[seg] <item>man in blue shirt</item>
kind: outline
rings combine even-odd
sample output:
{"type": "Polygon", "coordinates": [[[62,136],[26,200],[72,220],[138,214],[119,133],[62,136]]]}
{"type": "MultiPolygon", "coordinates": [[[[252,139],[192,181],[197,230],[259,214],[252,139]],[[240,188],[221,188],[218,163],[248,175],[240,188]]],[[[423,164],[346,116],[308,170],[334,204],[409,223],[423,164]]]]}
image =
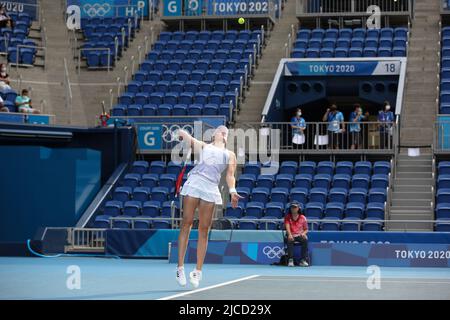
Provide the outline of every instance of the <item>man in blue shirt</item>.
{"type": "Polygon", "coordinates": [[[391,147],[392,143],[391,139],[392,137],[393,123],[395,118],[393,112],[389,110],[391,110],[390,104],[387,100],[384,104],[384,109],[379,112],[378,117],[379,124],[380,142],[380,149],[387,149],[391,147]]]}
{"type": "Polygon", "coordinates": [[[292,141],[294,148],[302,148],[305,142],[305,136],[304,132],[306,129],[306,122],[302,116],[302,109],[298,108],[295,116],[291,118],[292,138],[293,136],[292,141]]]}
{"type": "Polygon", "coordinates": [[[367,111],[365,115],[363,115],[362,107],[358,104],[354,104],[354,110],[350,115],[350,120],[349,129],[351,141],[351,148],[352,150],[361,148],[361,145],[363,141],[361,133],[361,122],[365,120],[369,117],[369,113],[367,111]]]}
{"type": "Polygon", "coordinates": [[[328,129],[327,127],[328,135],[328,142],[329,148],[334,149],[339,149],[339,141],[341,137],[341,133],[345,133],[345,129],[344,118],[342,112],[338,111],[336,105],[332,104],[330,108],[328,108],[322,120],[324,122],[328,122],[328,129]]]}

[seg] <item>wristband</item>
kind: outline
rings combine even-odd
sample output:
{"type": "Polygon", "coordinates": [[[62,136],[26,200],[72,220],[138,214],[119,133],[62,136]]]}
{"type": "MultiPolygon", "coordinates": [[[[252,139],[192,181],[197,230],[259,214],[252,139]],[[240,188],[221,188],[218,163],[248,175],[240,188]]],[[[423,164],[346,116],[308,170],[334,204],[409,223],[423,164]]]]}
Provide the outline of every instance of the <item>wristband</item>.
{"type": "Polygon", "coordinates": [[[230,194],[234,193],[238,193],[237,192],[236,188],[230,188],[229,191],[230,194]]]}

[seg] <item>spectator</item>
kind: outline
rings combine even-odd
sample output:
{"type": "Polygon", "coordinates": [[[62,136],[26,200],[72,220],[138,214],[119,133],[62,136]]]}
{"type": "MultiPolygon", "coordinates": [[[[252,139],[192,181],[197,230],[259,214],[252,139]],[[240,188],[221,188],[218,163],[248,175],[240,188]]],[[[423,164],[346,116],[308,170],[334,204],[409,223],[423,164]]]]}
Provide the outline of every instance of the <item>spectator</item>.
{"type": "Polygon", "coordinates": [[[7,14],[5,5],[1,3],[0,8],[0,28],[12,27],[13,26],[13,22],[9,15],[7,14]]]}
{"type": "Polygon", "coordinates": [[[390,103],[387,100],[384,104],[384,109],[379,112],[378,117],[378,121],[380,122],[379,126],[380,138],[380,148],[385,149],[390,148],[391,144],[391,139],[393,127],[394,115],[391,109],[390,103]]]}
{"type": "Polygon", "coordinates": [[[361,127],[360,123],[365,120],[369,117],[369,113],[367,112],[363,116],[363,111],[360,105],[355,103],[354,108],[355,108],[353,112],[351,113],[350,118],[349,130],[350,134],[351,142],[351,148],[352,150],[361,148],[362,143],[363,145],[363,140],[361,134],[361,127]]]}
{"type": "Polygon", "coordinates": [[[0,112],[10,112],[8,108],[4,106],[4,101],[0,95],[0,112]]]}
{"type": "Polygon", "coordinates": [[[29,113],[40,114],[40,111],[33,108],[32,105],[32,101],[29,97],[28,94],[29,94],[28,90],[24,89],[21,94],[16,97],[15,103],[17,107],[19,112],[24,113],[29,113]]]}
{"type": "Polygon", "coordinates": [[[302,248],[301,253],[301,257],[300,266],[305,267],[309,266],[306,260],[308,255],[308,237],[307,239],[308,227],[306,218],[301,212],[300,207],[298,202],[295,201],[290,204],[290,212],[285,217],[284,222],[286,229],[287,242],[288,256],[288,266],[294,266],[294,246],[295,242],[300,243],[302,248]]]}
{"type": "Polygon", "coordinates": [[[10,84],[9,76],[7,73],[5,64],[0,64],[0,91],[2,92],[6,90],[10,90],[11,89],[10,84]]]}
{"type": "Polygon", "coordinates": [[[339,144],[340,134],[345,132],[344,116],[343,116],[342,112],[338,111],[336,105],[332,104],[327,110],[323,118],[323,122],[328,122],[328,142],[329,148],[334,149],[339,149],[339,144]]]}
{"type": "Polygon", "coordinates": [[[304,132],[306,128],[306,123],[303,117],[302,116],[302,111],[299,107],[296,112],[296,115],[291,119],[292,135],[293,135],[292,142],[295,149],[300,148],[302,148],[304,143],[305,143],[305,137],[304,132]]]}

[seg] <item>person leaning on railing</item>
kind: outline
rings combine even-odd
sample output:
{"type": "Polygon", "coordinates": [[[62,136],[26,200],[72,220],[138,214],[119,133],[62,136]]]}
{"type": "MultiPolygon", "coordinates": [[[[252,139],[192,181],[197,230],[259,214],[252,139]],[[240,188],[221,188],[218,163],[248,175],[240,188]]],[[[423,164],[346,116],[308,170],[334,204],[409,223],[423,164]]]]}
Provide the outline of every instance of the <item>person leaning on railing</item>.
{"type": "Polygon", "coordinates": [[[385,101],[383,109],[379,111],[378,117],[378,121],[380,122],[379,126],[380,138],[380,149],[385,149],[389,148],[390,144],[390,140],[392,135],[393,127],[394,115],[392,111],[390,111],[391,109],[390,103],[387,101],[385,101]]]}
{"type": "Polygon", "coordinates": [[[352,150],[361,148],[363,142],[361,128],[361,122],[365,120],[369,117],[369,112],[366,112],[363,116],[363,111],[361,106],[359,105],[361,104],[355,104],[354,107],[354,111],[350,114],[349,125],[349,129],[351,141],[351,148],[352,150]]]}
{"type": "Polygon", "coordinates": [[[328,129],[327,127],[328,135],[328,145],[330,149],[339,149],[339,145],[340,135],[345,132],[345,128],[344,117],[342,112],[338,111],[336,104],[332,104],[327,110],[323,117],[322,121],[328,123],[328,129]]]}
{"type": "Polygon", "coordinates": [[[305,144],[305,136],[304,132],[306,129],[306,122],[302,116],[302,109],[298,108],[294,117],[293,116],[291,120],[292,134],[293,138],[292,139],[293,146],[295,149],[299,148],[303,148],[304,142],[305,144]]]}

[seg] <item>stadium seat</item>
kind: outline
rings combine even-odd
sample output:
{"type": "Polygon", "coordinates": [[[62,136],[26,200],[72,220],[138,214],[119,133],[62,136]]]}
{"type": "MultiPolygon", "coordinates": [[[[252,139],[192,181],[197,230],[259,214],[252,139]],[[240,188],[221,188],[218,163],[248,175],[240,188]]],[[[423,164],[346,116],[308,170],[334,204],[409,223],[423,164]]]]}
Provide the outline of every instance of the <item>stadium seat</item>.
{"type": "Polygon", "coordinates": [[[357,202],[348,202],[345,209],[345,216],[346,218],[350,218],[363,219],[364,215],[364,211],[365,207],[363,203],[357,202]]]}
{"type": "Polygon", "coordinates": [[[306,204],[304,211],[305,215],[308,219],[311,218],[321,219],[323,214],[324,207],[324,203],[310,202],[306,204]]]}
{"type": "Polygon", "coordinates": [[[295,201],[296,201],[301,204],[305,205],[308,201],[308,189],[299,187],[295,187],[290,190],[290,193],[289,198],[290,202],[295,201]]]}
{"type": "Polygon", "coordinates": [[[161,206],[161,202],[157,201],[147,201],[143,203],[142,210],[142,216],[151,217],[159,217],[161,212],[160,213],[161,206]]]}
{"type": "Polygon", "coordinates": [[[325,208],[325,219],[334,218],[339,219],[339,220],[343,218],[344,212],[344,206],[342,203],[336,202],[328,202],[325,208]]]}
{"type": "Polygon", "coordinates": [[[367,206],[367,218],[374,218],[383,219],[384,221],[385,216],[384,209],[384,205],[383,203],[373,202],[369,202],[367,206]]]}

